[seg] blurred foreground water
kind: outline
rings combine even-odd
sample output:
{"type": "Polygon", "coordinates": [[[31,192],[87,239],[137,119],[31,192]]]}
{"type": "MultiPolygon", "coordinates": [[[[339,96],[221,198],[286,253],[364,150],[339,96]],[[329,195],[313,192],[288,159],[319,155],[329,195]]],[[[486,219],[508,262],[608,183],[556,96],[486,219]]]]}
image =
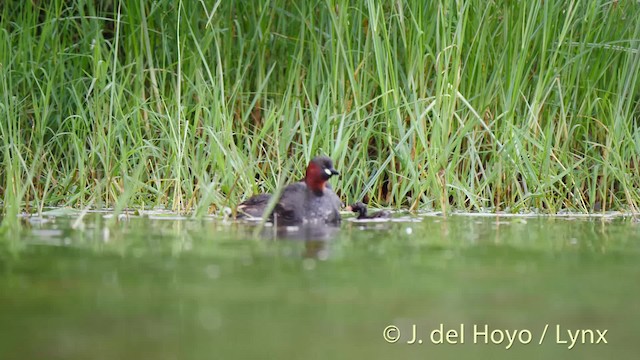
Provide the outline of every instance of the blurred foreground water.
{"type": "Polygon", "coordinates": [[[20,230],[0,234],[0,359],[196,359],[271,358],[275,359],[498,358],[635,359],[640,349],[640,223],[625,217],[526,217],[405,215],[388,222],[359,223],[345,220],[340,228],[306,229],[267,227],[257,232],[256,225],[211,219],[197,220],[158,213],[122,217],[116,221],[109,213],[92,213],[81,219],[74,213],[53,211],[40,218],[26,219],[20,230]]]}

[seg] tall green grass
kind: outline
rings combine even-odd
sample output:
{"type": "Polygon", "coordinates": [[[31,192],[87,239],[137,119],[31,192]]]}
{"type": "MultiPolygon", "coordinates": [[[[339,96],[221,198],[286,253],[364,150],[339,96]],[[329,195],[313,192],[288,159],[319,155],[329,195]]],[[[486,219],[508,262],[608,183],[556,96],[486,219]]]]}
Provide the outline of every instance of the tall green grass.
{"type": "Polygon", "coordinates": [[[565,209],[584,212],[613,210],[638,211],[640,200],[640,4],[636,1],[339,1],[108,1],[54,0],[4,3],[0,18],[0,188],[5,216],[12,217],[22,210],[36,211],[45,206],[140,208],[158,206],[204,214],[235,204],[255,192],[272,191],[281,177],[300,178],[309,159],[321,153],[330,155],[343,175],[334,183],[345,203],[364,198],[375,204],[416,209],[454,209],[558,212],[565,209]]]}

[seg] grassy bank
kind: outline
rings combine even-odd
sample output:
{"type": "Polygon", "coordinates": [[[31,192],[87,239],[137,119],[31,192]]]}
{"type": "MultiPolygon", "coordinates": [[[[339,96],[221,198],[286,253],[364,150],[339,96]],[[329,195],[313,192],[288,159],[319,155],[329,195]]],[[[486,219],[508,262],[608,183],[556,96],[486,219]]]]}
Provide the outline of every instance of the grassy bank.
{"type": "Polygon", "coordinates": [[[308,160],[319,152],[332,156],[343,175],[333,184],[347,203],[364,197],[376,205],[431,209],[578,211],[637,210],[640,202],[640,5],[637,1],[364,1],[91,1],[7,1],[0,14],[0,192],[7,215],[51,205],[83,207],[144,207],[160,205],[202,214],[235,204],[255,192],[272,191],[281,177],[300,177],[308,160]]]}

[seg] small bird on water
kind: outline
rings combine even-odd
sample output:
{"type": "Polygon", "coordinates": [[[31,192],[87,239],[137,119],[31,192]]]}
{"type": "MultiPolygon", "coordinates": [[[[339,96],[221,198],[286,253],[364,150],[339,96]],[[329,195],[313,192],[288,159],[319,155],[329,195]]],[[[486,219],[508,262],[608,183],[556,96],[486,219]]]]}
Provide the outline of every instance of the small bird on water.
{"type": "MultiPolygon", "coordinates": [[[[342,203],[327,181],[332,177],[340,174],[334,167],[332,160],[325,156],[318,156],[311,160],[307,167],[304,180],[287,185],[282,191],[273,211],[268,216],[269,220],[279,225],[296,225],[309,223],[316,224],[337,224],[341,221],[340,210],[342,203]]],[[[258,194],[239,204],[237,208],[238,218],[252,218],[261,217],[272,196],[271,194],[258,194]]]]}
{"type": "Polygon", "coordinates": [[[354,213],[358,213],[357,219],[361,220],[368,219],[383,219],[390,218],[391,214],[389,211],[383,210],[369,214],[367,214],[367,207],[363,202],[357,202],[346,208],[354,213]]]}

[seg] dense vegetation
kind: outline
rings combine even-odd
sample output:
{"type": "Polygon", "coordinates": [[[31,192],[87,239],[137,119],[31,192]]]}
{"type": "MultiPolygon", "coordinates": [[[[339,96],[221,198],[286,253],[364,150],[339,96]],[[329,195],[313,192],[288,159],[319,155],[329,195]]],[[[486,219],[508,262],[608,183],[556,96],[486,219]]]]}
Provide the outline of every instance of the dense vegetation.
{"type": "Polygon", "coordinates": [[[292,1],[288,0],[256,1],[110,1],[54,0],[50,1],[6,1],[0,11],[0,194],[6,215],[53,205],[129,208],[160,206],[203,214],[233,205],[255,192],[271,191],[285,180],[300,177],[308,160],[320,152],[331,156],[343,175],[333,183],[345,202],[364,198],[375,204],[411,208],[557,212],[564,209],[582,211],[637,210],[640,203],[640,3],[636,1],[412,1],[292,1]]]}

